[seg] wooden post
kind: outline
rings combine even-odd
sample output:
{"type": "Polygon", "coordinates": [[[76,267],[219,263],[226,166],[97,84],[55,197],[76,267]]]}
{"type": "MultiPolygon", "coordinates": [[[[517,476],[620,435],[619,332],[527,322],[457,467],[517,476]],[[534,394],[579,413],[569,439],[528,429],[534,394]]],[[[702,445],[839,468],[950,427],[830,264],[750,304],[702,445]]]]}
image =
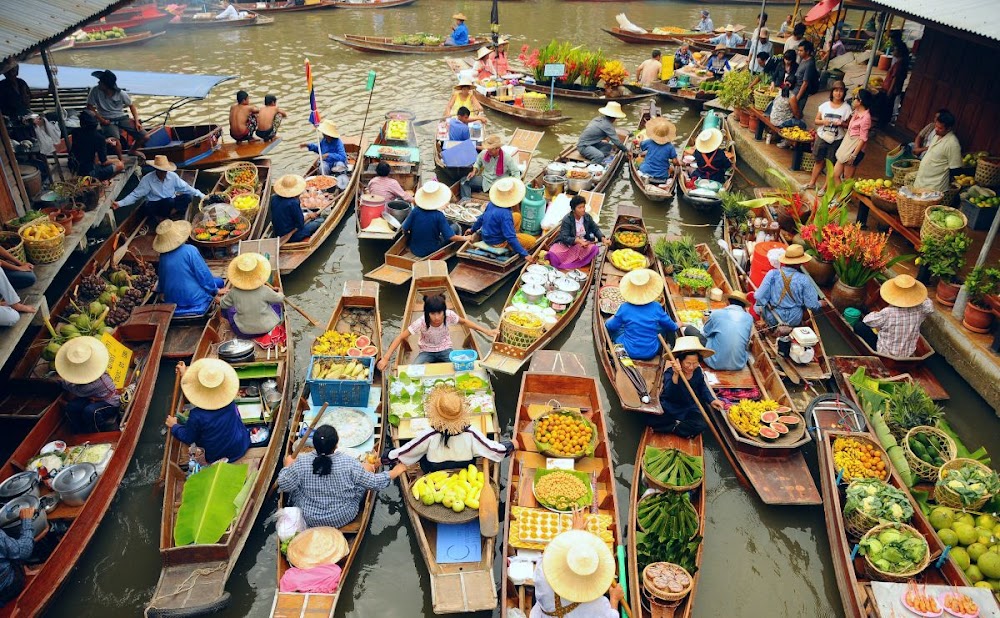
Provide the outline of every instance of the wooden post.
{"type": "MultiPolygon", "coordinates": [[[[41,55],[43,63],[49,82],[49,88],[53,98],[56,107],[57,121],[60,128],[60,133],[67,147],[68,153],[68,130],[65,124],[63,109],[60,101],[56,79],[51,67],[50,53],[47,48],[42,48],[41,55]]],[[[59,162],[58,156],[54,156],[57,170],[60,180],[64,180],[62,168],[59,162]]]]}

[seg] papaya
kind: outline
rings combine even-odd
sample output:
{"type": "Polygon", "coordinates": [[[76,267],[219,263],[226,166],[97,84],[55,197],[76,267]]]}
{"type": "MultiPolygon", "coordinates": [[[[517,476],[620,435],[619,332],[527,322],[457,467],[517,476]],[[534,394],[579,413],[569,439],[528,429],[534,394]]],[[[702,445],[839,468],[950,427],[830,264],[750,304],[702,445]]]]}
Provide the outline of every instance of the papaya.
{"type": "Polygon", "coordinates": [[[359,348],[363,348],[370,345],[371,341],[369,337],[365,336],[359,336],[355,343],[355,347],[359,348]]]}

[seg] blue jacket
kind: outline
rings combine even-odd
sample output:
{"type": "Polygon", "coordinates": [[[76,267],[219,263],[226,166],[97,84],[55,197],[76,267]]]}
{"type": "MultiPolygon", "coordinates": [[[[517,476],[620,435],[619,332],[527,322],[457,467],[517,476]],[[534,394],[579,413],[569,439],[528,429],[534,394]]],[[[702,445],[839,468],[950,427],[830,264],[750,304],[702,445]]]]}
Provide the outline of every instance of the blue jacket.
{"type": "Polygon", "coordinates": [[[280,238],[295,230],[302,230],[305,225],[304,215],[301,206],[300,201],[298,197],[283,197],[273,193],[271,200],[271,214],[273,229],[276,236],[280,238]]]}
{"type": "Polygon", "coordinates": [[[658,144],[651,139],[647,139],[642,142],[640,146],[641,150],[646,152],[645,159],[638,169],[642,172],[648,174],[651,178],[662,179],[669,178],[670,166],[670,161],[677,158],[677,151],[672,143],[662,144],[658,144]]]}
{"type": "Polygon", "coordinates": [[[193,408],[186,423],[174,425],[171,429],[172,435],[185,444],[195,443],[205,449],[206,460],[210,463],[226,457],[231,463],[242,457],[250,447],[249,431],[241,420],[235,403],[218,410],[205,410],[197,407],[193,408]]]}
{"type": "Polygon", "coordinates": [[[514,225],[511,209],[497,206],[489,202],[483,214],[479,216],[470,229],[470,233],[480,232],[483,241],[492,246],[498,246],[507,241],[511,248],[523,257],[527,257],[529,255],[517,239],[517,232],[514,225]]]}
{"type": "MultiPolygon", "coordinates": [[[[663,387],[659,400],[665,415],[676,420],[684,421],[701,414],[697,403],[693,400],[684,383],[683,377],[679,379],[676,385],[673,380],[674,369],[669,367],[663,375],[663,387]]],[[[699,367],[695,371],[689,382],[694,392],[707,411],[711,403],[715,398],[706,383],[703,370],[699,367]]]]}
{"type": "Polygon", "coordinates": [[[725,308],[713,311],[705,325],[702,333],[707,341],[705,346],[716,353],[705,360],[706,365],[715,370],[736,371],[745,368],[748,360],[748,347],[753,327],[753,319],[747,311],[737,305],[730,305],[725,308]]]}
{"type": "Polygon", "coordinates": [[[348,159],[343,143],[340,138],[330,138],[325,136],[320,140],[319,147],[314,143],[308,143],[307,148],[312,152],[317,153],[321,153],[324,161],[329,165],[333,165],[339,162],[346,164],[348,159]]]}
{"type": "Polygon", "coordinates": [[[636,305],[626,302],[619,307],[614,315],[607,321],[606,325],[615,342],[623,345],[629,357],[635,360],[648,360],[654,358],[660,351],[659,334],[677,331],[678,327],[659,303],[653,302],[643,305],[636,305]]]}
{"type": "Polygon", "coordinates": [[[448,244],[451,237],[455,234],[443,213],[439,211],[427,211],[415,206],[404,221],[402,228],[404,233],[409,233],[409,249],[418,257],[426,257],[448,244]]]}
{"type": "Polygon", "coordinates": [[[451,38],[454,45],[467,45],[469,42],[469,33],[466,25],[464,22],[456,26],[452,32],[451,38]]]}
{"type": "Polygon", "coordinates": [[[160,255],[158,267],[158,291],[162,293],[166,303],[176,304],[175,316],[203,314],[210,306],[218,290],[224,286],[223,279],[213,276],[203,258],[194,246],[186,244],[174,250],[160,255]]]}

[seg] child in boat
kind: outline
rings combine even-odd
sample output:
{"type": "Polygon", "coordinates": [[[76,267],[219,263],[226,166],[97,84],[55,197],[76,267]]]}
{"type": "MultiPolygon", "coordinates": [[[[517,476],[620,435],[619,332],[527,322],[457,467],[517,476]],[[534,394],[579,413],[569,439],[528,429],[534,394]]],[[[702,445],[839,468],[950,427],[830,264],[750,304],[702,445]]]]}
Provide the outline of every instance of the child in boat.
{"type": "Polygon", "coordinates": [[[228,267],[228,277],[232,287],[221,300],[220,307],[237,336],[244,337],[258,337],[271,332],[281,321],[281,306],[284,296],[267,285],[271,272],[271,267],[267,257],[257,253],[246,253],[238,256],[231,261],[228,267]]]}
{"type": "Polygon", "coordinates": [[[661,350],[658,335],[678,332],[679,327],[667,314],[662,304],[656,301],[662,296],[664,285],[661,276],[649,269],[638,269],[629,272],[620,280],[619,290],[624,301],[606,324],[607,329],[615,342],[623,345],[628,356],[634,360],[650,360],[660,354],[661,350]]]}
{"type": "Polygon", "coordinates": [[[596,257],[602,244],[608,246],[611,240],[605,237],[593,219],[587,212],[586,198],[578,195],[572,198],[570,202],[571,211],[562,220],[558,240],[552,246],[545,257],[553,267],[565,270],[587,267],[596,257]]]}
{"type": "Polygon", "coordinates": [[[253,133],[256,128],[259,108],[250,104],[249,95],[246,91],[241,90],[236,93],[236,104],[232,105],[229,113],[230,135],[237,143],[254,140],[253,133]]]}
{"type": "Polygon", "coordinates": [[[684,336],[678,338],[673,348],[674,360],[663,376],[663,387],[659,400],[664,412],[661,416],[649,416],[650,425],[655,431],[673,433],[683,437],[692,437],[703,432],[707,427],[701,413],[701,408],[710,408],[723,411],[723,402],[716,398],[706,383],[704,373],[700,366],[700,360],[711,356],[714,352],[703,347],[697,336],[684,336]],[[698,400],[693,399],[685,382],[690,385],[698,400]]]}
{"type": "Polygon", "coordinates": [[[449,356],[453,349],[453,345],[449,328],[455,325],[460,325],[480,332],[489,337],[495,337],[499,332],[495,329],[488,329],[448,309],[443,295],[424,296],[424,317],[415,321],[395,338],[378,364],[378,368],[384,371],[397,348],[411,335],[419,336],[419,354],[411,364],[423,364],[441,362],[450,362],[449,356]]]}
{"type": "Polygon", "coordinates": [[[60,347],[55,360],[55,367],[63,389],[69,396],[64,407],[65,413],[76,433],[90,433],[117,430],[120,417],[120,397],[113,381],[107,371],[109,356],[106,346],[94,337],[82,336],[69,340],[60,347]]]}
{"type": "Polygon", "coordinates": [[[202,358],[194,361],[189,368],[182,362],[178,363],[176,370],[181,382],[181,388],[186,400],[194,406],[186,422],[181,424],[176,416],[167,416],[165,424],[175,439],[185,444],[195,444],[204,449],[206,462],[212,463],[222,459],[232,462],[240,459],[250,447],[249,431],[242,421],[235,402],[239,387],[239,379],[234,368],[223,360],[212,358],[202,358]]]}

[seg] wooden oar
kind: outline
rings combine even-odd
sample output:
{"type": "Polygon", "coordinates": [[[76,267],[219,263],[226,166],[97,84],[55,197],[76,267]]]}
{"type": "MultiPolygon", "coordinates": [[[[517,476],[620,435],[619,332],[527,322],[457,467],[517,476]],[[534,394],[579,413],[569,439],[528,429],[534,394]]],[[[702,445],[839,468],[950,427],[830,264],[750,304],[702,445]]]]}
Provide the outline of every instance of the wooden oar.
{"type": "Polygon", "coordinates": [[[490,482],[490,477],[487,469],[488,461],[484,456],[483,462],[484,485],[480,494],[479,505],[479,519],[481,536],[489,538],[493,538],[497,536],[499,531],[498,510],[497,498],[490,482]]]}
{"type": "MultiPolygon", "coordinates": [[[[314,431],[320,419],[324,416],[328,406],[325,402],[311,423],[306,433],[302,437],[298,446],[293,450],[292,457],[296,459],[307,444],[307,439],[314,431]]],[[[268,498],[277,488],[279,484],[276,478],[268,491],[268,498]]]]}
{"type": "Polygon", "coordinates": [[[136,226],[136,228],[121,247],[118,247],[118,242],[120,238],[120,234],[115,236],[114,245],[116,247],[111,262],[113,267],[117,267],[120,262],[127,253],[131,242],[135,237],[145,226],[141,224],[136,226]]]}
{"type": "Polygon", "coordinates": [[[312,317],[302,309],[293,303],[286,297],[283,302],[296,311],[311,323],[315,327],[320,327],[320,323],[312,317]]]}
{"type": "MultiPolygon", "coordinates": [[[[166,469],[168,464],[169,446],[169,436],[165,441],[164,450],[159,477],[155,486],[162,487],[165,481],[166,469]]],[[[179,375],[175,381],[170,408],[169,407],[168,417],[175,417],[178,403],[181,380],[179,375]]],[[[168,435],[170,431],[168,428],[168,435]]]]}

